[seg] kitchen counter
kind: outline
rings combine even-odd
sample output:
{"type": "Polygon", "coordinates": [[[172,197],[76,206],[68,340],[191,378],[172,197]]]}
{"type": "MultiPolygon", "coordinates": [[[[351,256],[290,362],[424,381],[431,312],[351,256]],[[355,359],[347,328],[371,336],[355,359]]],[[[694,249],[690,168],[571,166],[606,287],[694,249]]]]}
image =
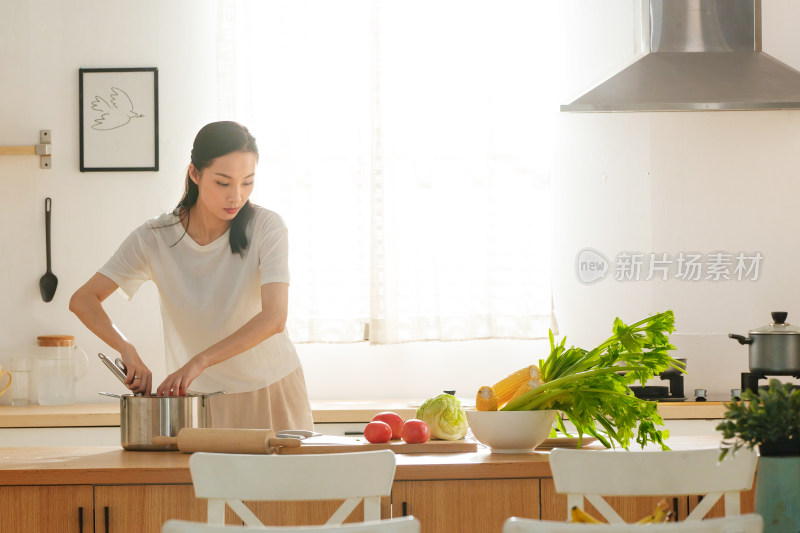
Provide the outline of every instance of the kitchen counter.
{"type": "MultiPolygon", "coordinates": [[[[26,447],[0,448],[0,486],[18,485],[143,484],[169,484],[192,483],[188,463],[190,455],[177,452],[147,452],[125,451],[119,447],[99,446],[75,447],[26,447]]],[[[548,451],[525,454],[492,454],[485,448],[479,446],[479,451],[469,453],[397,454],[396,481],[417,480],[515,478],[532,478],[551,477],[548,451]]],[[[719,448],[720,437],[709,436],[671,437],[668,443],[673,450],[719,448]]],[[[593,443],[585,449],[606,450],[600,444],[593,443]]]]}
{"type": "MultiPolygon", "coordinates": [[[[172,519],[205,521],[207,513],[206,503],[195,496],[189,466],[190,455],[177,452],[142,452],[124,451],[118,446],[7,447],[0,447],[0,507],[6,524],[14,525],[8,532],[71,530],[120,533],[159,533],[165,521],[172,519]]],[[[504,521],[511,515],[557,521],[566,521],[566,496],[556,492],[549,464],[549,450],[525,454],[492,454],[483,446],[477,452],[457,453],[399,454],[390,496],[381,500],[381,517],[412,514],[422,522],[422,533],[501,533],[504,521]]],[[[337,505],[327,502],[250,502],[249,506],[266,524],[293,525],[324,522],[337,505]]],[[[657,499],[653,497],[621,499],[618,510],[625,521],[635,521],[652,512],[657,499]]],[[[672,449],[718,449],[720,442],[719,436],[673,436],[668,441],[672,449]]],[[[699,501],[699,496],[670,496],[677,517],[684,519],[699,501]]],[[[753,490],[741,495],[742,512],[753,512],[753,490]]],[[[711,516],[719,516],[722,510],[720,502],[712,510],[711,516]]],[[[600,444],[593,443],[585,447],[594,450],[606,450],[600,444]]]]}
{"type": "Polygon", "coordinates": [[[120,426],[120,408],[118,403],[99,403],[97,404],[82,404],[51,406],[34,405],[21,407],[15,407],[6,405],[0,406],[0,428],[72,427],[120,426]]]}
{"type": "MultiPolygon", "coordinates": [[[[119,403],[97,403],[95,404],[78,404],[66,406],[43,406],[35,405],[24,407],[0,406],[0,428],[82,427],[120,426],[119,403]]],[[[414,417],[419,401],[401,400],[332,401],[312,401],[312,411],[315,424],[332,423],[367,423],[379,411],[394,411],[405,419],[414,417]]],[[[721,419],[725,410],[723,402],[666,402],[657,404],[659,411],[665,420],[680,419],[721,419]]]]}

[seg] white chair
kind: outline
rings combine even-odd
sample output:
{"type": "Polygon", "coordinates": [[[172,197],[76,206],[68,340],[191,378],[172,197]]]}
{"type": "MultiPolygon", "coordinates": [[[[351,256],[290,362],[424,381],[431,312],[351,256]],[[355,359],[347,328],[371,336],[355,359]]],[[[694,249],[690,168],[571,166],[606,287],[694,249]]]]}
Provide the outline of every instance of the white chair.
{"type": "Polygon", "coordinates": [[[703,499],[685,519],[689,521],[701,520],[724,494],[725,516],[740,515],[740,493],[752,487],[757,460],[756,453],[748,449],[741,449],[719,462],[719,449],[681,451],[629,452],[591,451],[558,448],[550,453],[550,464],[556,491],[567,495],[567,517],[573,505],[583,509],[585,497],[610,524],[620,524],[624,522],[614,509],[604,500],[602,496],[704,495],[703,499]]]}
{"type": "Polygon", "coordinates": [[[327,532],[336,533],[420,533],[420,522],[412,516],[407,516],[400,518],[340,525],[300,526],[248,526],[214,525],[176,520],[167,521],[162,528],[162,533],[323,533],[327,532]]]}
{"type": "Polygon", "coordinates": [[[502,532],[507,533],[673,533],[763,533],[763,521],[761,516],[757,514],[746,514],[736,516],[695,521],[657,524],[601,524],[572,523],[549,521],[543,521],[513,517],[508,519],[504,524],[502,532]]]}
{"type": "Polygon", "coordinates": [[[208,500],[208,524],[224,524],[226,504],[249,526],[264,525],[242,501],[290,501],[345,500],[325,524],[342,524],[360,502],[364,502],[364,521],[380,521],[380,499],[390,495],[395,469],[395,454],[389,450],[330,454],[288,455],[258,455],[195,453],[190,458],[190,470],[196,496],[208,500]]]}

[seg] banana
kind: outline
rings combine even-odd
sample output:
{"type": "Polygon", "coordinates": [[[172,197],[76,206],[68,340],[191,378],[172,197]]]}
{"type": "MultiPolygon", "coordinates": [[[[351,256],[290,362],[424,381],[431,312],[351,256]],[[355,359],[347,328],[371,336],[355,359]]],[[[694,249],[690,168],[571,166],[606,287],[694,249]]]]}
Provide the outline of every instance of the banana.
{"type": "Polygon", "coordinates": [[[665,522],[672,512],[669,504],[666,499],[662,499],[657,504],[653,513],[643,518],[635,523],[637,524],[660,523],[665,522]]]}
{"type": "Polygon", "coordinates": [[[603,523],[587,513],[582,509],[574,505],[571,509],[571,521],[579,523],[586,523],[601,524],[603,523]]]}
{"type": "Polygon", "coordinates": [[[654,517],[653,522],[658,523],[665,522],[671,514],[671,507],[667,500],[663,499],[657,504],[656,510],[654,512],[654,517]]]}

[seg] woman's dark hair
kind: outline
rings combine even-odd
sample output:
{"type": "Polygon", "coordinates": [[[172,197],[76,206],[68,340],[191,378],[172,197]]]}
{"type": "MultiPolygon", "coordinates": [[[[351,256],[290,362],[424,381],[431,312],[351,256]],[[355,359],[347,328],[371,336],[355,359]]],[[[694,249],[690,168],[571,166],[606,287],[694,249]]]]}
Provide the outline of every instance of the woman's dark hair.
{"type": "MultiPolygon", "coordinates": [[[[214,159],[235,152],[252,152],[258,157],[258,150],[255,138],[246,127],[238,123],[230,121],[221,121],[208,124],[199,131],[195,138],[191,154],[191,162],[199,172],[211,165],[214,159]]],[[[253,215],[253,208],[249,199],[231,222],[229,241],[232,253],[238,253],[242,256],[248,245],[248,240],[245,232],[247,224],[253,215]]],[[[182,219],[186,218],[186,227],[188,228],[190,208],[196,204],[199,193],[198,185],[192,180],[187,169],[184,192],[173,213],[182,219]]]]}

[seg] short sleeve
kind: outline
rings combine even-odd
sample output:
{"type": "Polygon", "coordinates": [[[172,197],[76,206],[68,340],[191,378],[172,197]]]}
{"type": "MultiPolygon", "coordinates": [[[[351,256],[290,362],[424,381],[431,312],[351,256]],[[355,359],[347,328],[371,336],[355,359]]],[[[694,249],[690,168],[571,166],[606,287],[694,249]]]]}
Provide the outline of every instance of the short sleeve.
{"type": "Polygon", "coordinates": [[[288,231],[283,221],[277,214],[270,212],[269,215],[256,223],[254,236],[258,246],[260,279],[260,285],[275,282],[289,283],[288,254],[288,231]]]}
{"type": "Polygon", "coordinates": [[[132,298],[144,281],[152,279],[152,274],[144,243],[141,234],[145,227],[141,227],[129,235],[114,254],[98,272],[106,276],[116,283],[124,296],[128,299],[132,298]]]}

